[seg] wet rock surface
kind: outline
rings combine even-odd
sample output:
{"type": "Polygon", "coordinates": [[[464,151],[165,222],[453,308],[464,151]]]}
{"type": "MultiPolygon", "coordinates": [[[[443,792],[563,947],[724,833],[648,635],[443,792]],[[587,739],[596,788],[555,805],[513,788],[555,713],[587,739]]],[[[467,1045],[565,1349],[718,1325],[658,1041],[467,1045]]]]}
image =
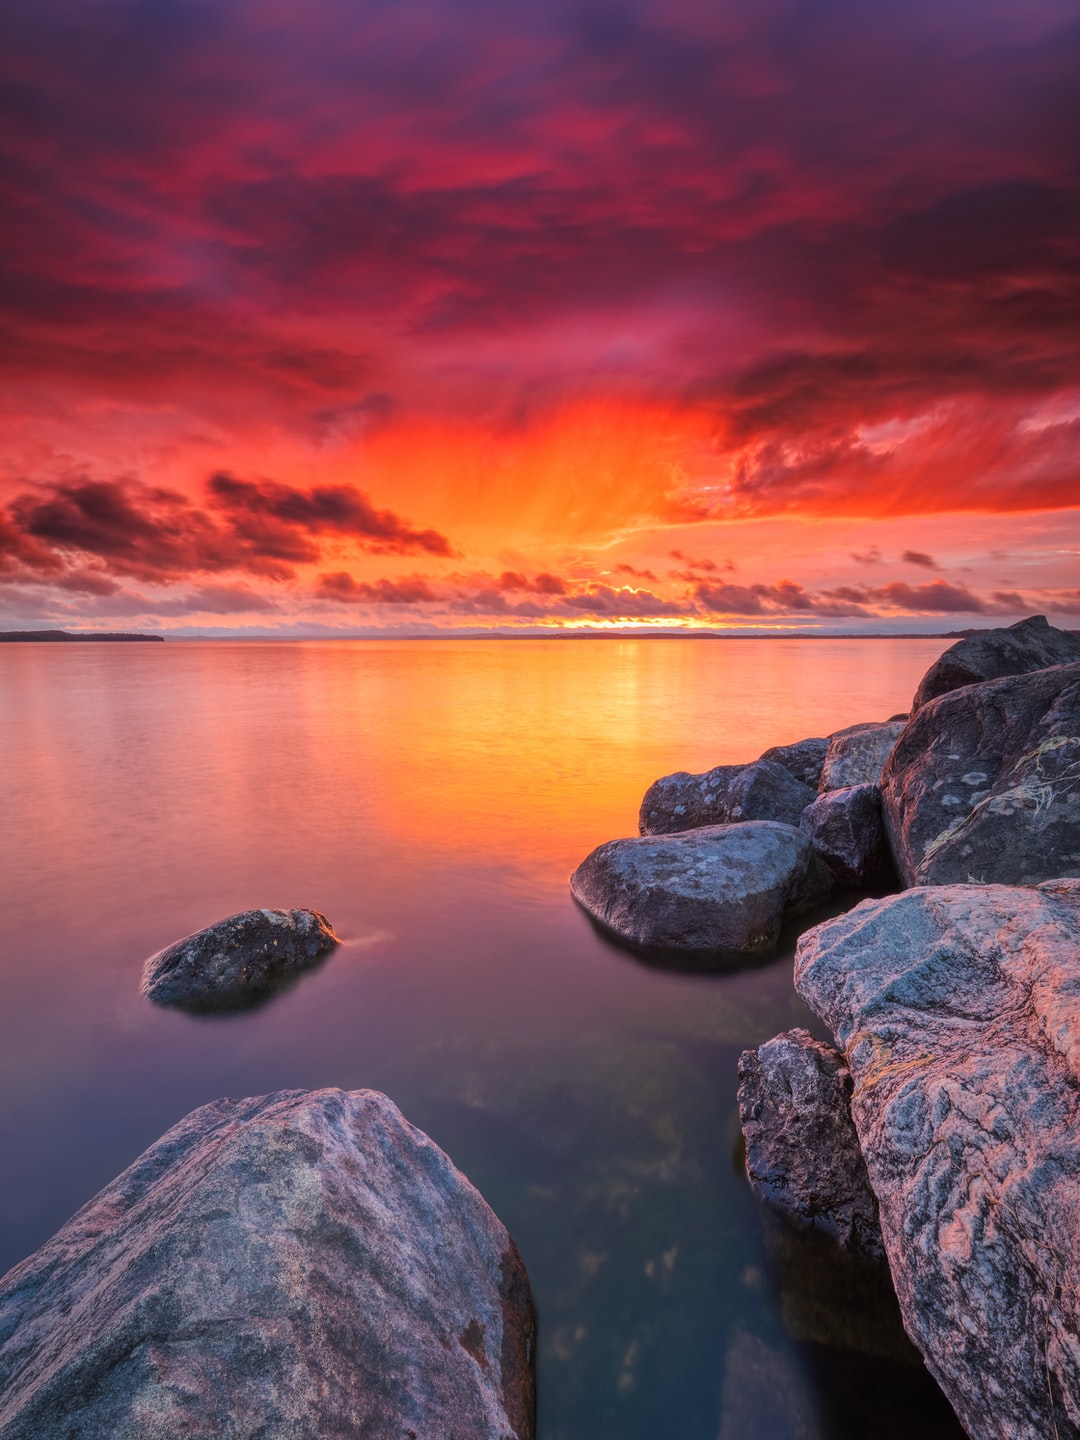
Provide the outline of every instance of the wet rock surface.
{"type": "Polygon", "coordinates": [[[1075,1440],[1080,1433],[1080,1077],[1080,880],[1059,879],[1030,889],[996,885],[914,889],[884,900],[867,902],[803,935],[796,956],[796,988],[837,1036],[855,1081],[852,1114],[879,1209],[882,1234],[906,1327],[973,1440],[1075,1440]]]}
{"type": "Polygon", "coordinates": [[[570,884],[575,899],[608,933],[636,950],[679,959],[750,955],[767,949],[777,938],[784,916],[828,894],[833,880],[806,837],[792,826],[766,821],[704,827],[672,835],[614,840],[595,849],[572,874],[570,884]]]}
{"type": "Polygon", "coordinates": [[[786,767],[774,761],[763,759],[748,765],[720,766],[701,774],[678,772],[658,779],[645,794],[639,813],[639,830],[642,835],[663,835],[705,826],[747,821],[770,820],[797,827],[803,808],[814,799],[814,791],[794,777],[786,767]]]}
{"type": "Polygon", "coordinates": [[[822,769],[819,787],[822,792],[866,784],[879,785],[883,768],[905,726],[904,720],[859,724],[836,732],[832,735],[822,769]]]}
{"type": "Polygon", "coordinates": [[[823,766],[829,745],[829,737],[811,737],[791,744],[776,746],[767,750],[760,756],[760,760],[778,763],[788,770],[794,778],[814,791],[818,789],[823,766]]]}
{"type": "Polygon", "coordinates": [[[185,1118],[77,1214],[54,1238],[0,1281],[0,1436],[5,1440],[167,1440],[194,1434],[240,1440],[444,1437],[448,1440],[525,1440],[533,1435],[535,1317],[524,1269],[507,1231],[444,1153],[377,1092],[325,1090],[213,1102],[185,1118]]]}
{"type": "Polygon", "coordinates": [[[157,1004],[198,1011],[210,1011],[243,1008],[287,982],[288,978],[314,966],[339,943],[326,917],[309,909],[276,910],[262,909],[236,914],[177,942],[147,959],[144,969],[141,991],[157,1004]]]}
{"type": "Polygon", "coordinates": [[[900,877],[905,885],[936,885],[966,882],[1028,884],[1055,877],[1080,874],[1080,665],[1061,666],[964,687],[925,704],[909,722],[881,778],[887,834],[900,877]]]}
{"type": "Polygon", "coordinates": [[[966,685],[1064,664],[1080,663],[1080,631],[1064,631],[1050,625],[1043,615],[1030,617],[1011,626],[986,630],[959,641],[943,653],[922,679],[913,700],[913,713],[934,698],[966,685]]]}
{"type": "Polygon", "coordinates": [[[742,1054],[739,1064],[738,1104],[746,1149],[746,1171],[753,1189],[761,1199],[780,1207],[804,1225],[829,1235],[842,1246],[880,1260],[884,1256],[877,1211],[850,1111],[851,1076],[843,1057],[833,1048],[815,1040],[806,1029],[796,1028],[742,1054]]]}
{"type": "Polygon", "coordinates": [[[880,790],[876,785],[864,784],[830,791],[821,795],[803,811],[799,828],[809,836],[817,851],[838,882],[855,886],[871,885],[890,869],[891,861],[883,821],[880,790]]]}

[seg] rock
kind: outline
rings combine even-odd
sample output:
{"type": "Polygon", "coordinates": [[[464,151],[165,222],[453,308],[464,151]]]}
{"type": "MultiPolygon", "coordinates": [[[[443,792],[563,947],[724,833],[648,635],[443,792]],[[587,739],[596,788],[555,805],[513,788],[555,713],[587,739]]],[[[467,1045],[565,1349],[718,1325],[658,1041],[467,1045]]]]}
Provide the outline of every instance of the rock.
{"type": "Polygon", "coordinates": [[[986,630],[960,640],[943,653],[922,679],[913,700],[912,713],[916,712],[929,701],[963,686],[1059,665],[1080,662],[1080,632],[1059,630],[1048,623],[1045,616],[1035,615],[1011,626],[986,630]]]}
{"type": "Polygon", "coordinates": [[[702,774],[678,772],[655,781],[646,793],[640,809],[639,828],[642,835],[669,834],[709,825],[758,820],[773,820],[796,827],[803,809],[814,797],[814,792],[799,781],[781,764],[764,759],[748,765],[720,766],[702,774]]]}
{"type": "Polygon", "coordinates": [[[973,1440],[1075,1440],[1080,1433],[1080,974],[1080,880],[1061,879],[1030,889],[991,885],[916,889],[882,900],[868,901],[804,934],[796,954],[796,988],[836,1035],[855,1081],[852,1114],[879,1209],[882,1234],[906,1327],[973,1440]]]}
{"type": "Polygon", "coordinates": [[[874,784],[862,784],[829,791],[820,795],[802,814],[799,827],[809,837],[836,880],[844,884],[860,886],[872,883],[881,876],[887,865],[888,849],[882,815],[880,790],[874,784]]]}
{"type": "Polygon", "coordinates": [[[881,778],[887,834],[900,877],[906,886],[969,882],[1034,883],[1057,876],[1080,875],[1080,665],[1061,666],[964,687],[925,704],[910,721],[881,778]]]}
{"type": "Polygon", "coordinates": [[[815,791],[818,789],[822,769],[829,744],[828,737],[812,737],[791,744],[772,747],[763,753],[759,759],[780,764],[790,772],[794,778],[815,791]]]}
{"type": "Polygon", "coordinates": [[[816,1040],[804,1029],[796,1028],[742,1054],[739,1063],[738,1105],[746,1147],[746,1170],[753,1190],[761,1199],[784,1208],[809,1228],[823,1231],[843,1246],[882,1259],[883,1253],[877,1210],[850,1112],[851,1076],[841,1054],[816,1040]]]}
{"type": "Polygon", "coordinates": [[[239,913],[179,941],[147,959],[141,984],[144,995],[159,1004],[195,1010],[231,1009],[245,1006],[280,985],[289,976],[311,967],[339,942],[325,916],[308,909],[280,910],[263,909],[239,913]]]}
{"type": "Polygon", "coordinates": [[[595,849],[571,875],[573,897],[605,930],[633,948],[675,958],[755,954],[776,941],[784,914],[800,909],[828,893],[832,879],[807,838],[791,826],[765,820],[747,823],[704,827],[668,836],[613,840],[595,849]]]}
{"type": "Polygon", "coordinates": [[[186,1117],[73,1217],[55,1237],[0,1281],[0,1437],[4,1440],[170,1440],[191,1434],[243,1440],[445,1437],[449,1440],[525,1440],[533,1435],[534,1314],[524,1267],[506,1230],[445,1154],[378,1092],[326,1090],[212,1102],[186,1117]]]}
{"type": "Polygon", "coordinates": [[[819,787],[822,792],[864,784],[879,784],[883,768],[906,723],[902,721],[854,725],[834,733],[831,737],[822,772],[819,787]]]}

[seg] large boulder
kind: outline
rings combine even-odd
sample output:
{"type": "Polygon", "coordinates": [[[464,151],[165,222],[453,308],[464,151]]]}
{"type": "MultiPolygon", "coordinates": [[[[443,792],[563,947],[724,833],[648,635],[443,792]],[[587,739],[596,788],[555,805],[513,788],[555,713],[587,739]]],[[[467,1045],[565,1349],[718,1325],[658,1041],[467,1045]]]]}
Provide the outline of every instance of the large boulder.
{"type": "Polygon", "coordinates": [[[815,791],[818,789],[823,766],[830,742],[828,737],[811,737],[800,741],[767,749],[759,758],[763,761],[768,761],[780,764],[792,774],[794,778],[815,791]]]}
{"type": "Polygon", "coordinates": [[[796,952],[796,986],[842,1046],[855,1083],[851,1110],[879,1210],[882,1233],[905,1325],[973,1440],[1076,1440],[1080,1433],[1080,948],[1080,880],[1057,880],[1030,889],[991,885],[917,889],[858,907],[805,933],[796,952]]]}
{"type": "Polygon", "coordinates": [[[850,1112],[851,1076],[843,1057],[834,1049],[815,1040],[806,1029],[796,1028],[743,1053],[739,1062],[738,1106],[746,1148],[746,1170],[753,1190],[762,1199],[789,1212],[800,1223],[827,1234],[844,1247],[881,1259],[883,1252],[876,1201],[871,1189],[850,1112]]]}
{"type": "Polygon", "coordinates": [[[670,834],[704,826],[756,820],[772,820],[797,827],[803,809],[814,799],[814,791],[794,777],[784,765],[768,760],[761,760],[747,765],[719,766],[702,774],[679,772],[658,779],[645,794],[639,813],[639,830],[642,835],[670,834]]]}
{"type": "Polygon", "coordinates": [[[236,914],[178,941],[147,959],[141,984],[144,995],[159,1004],[194,1010],[222,1010],[244,1007],[316,963],[339,942],[325,916],[308,909],[277,910],[263,909],[236,914]]]}
{"type": "Polygon", "coordinates": [[[377,1092],[324,1090],[213,1102],[190,1114],[90,1202],[49,1242],[0,1281],[0,1437],[4,1440],[171,1440],[192,1434],[239,1440],[446,1438],[450,1440],[524,1440],[534,1434],[534,1314],[524,1267],[506,1230],[445,1154],[377,1092]]]}
{"type": "Polygon", "coordinates": [[[775,943],[784,916],[820,899],[831,889],[832,879],[807,837],[791,826],[766,820],[704,827],[672,835],[614,840],[596,848],[573,873],[570,882],[574,898],[609,934],[636,949],[682,959],[753,955],[775,943]]]}
{"type": "Polygon", "coordinates": [[[912,718],[892,754],[882,778],[886,827],[897,868],[905,886],[971,882],[1033,883],[1058,876],[1080,875],[1080,668],[1079,664],[1052,668],[964,687],[927,703],[912,718]]]}
{"type": "Polygon", "coordinates": [[[887,866],[888,850],[882,815],[880,789],[874,784],[863,784],[825,792],[803,811],[799,828],[807,834],[836,880],[843,884],[862,886],[870,884],[880,878],[887,866]]]}
{"type": "Polygon", "coordinates": [[[912,707],[913,712],[932,699],[966,685],[1064,664],[1080,662],[1080,631],[1062,631],[1050,625],[1045,616],[1035,615],[1011,626],[986,630],[962,639],[945,651],[923,677],[916,692],[912,707]]]}
{"type": "Polygon", "coordinates": [[[905,726],[905,720],[859,723],[836,732],[831,736],[818,787],[823,792],[865,784],[879,785],[883,768],[905,726]]]}

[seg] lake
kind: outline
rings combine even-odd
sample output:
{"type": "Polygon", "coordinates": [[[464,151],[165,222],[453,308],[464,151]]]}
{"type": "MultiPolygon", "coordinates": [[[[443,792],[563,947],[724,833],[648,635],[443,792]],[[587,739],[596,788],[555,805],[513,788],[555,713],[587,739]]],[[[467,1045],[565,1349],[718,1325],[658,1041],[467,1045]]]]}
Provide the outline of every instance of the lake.
{"type": "Polygon", "coordinates": [[[540,1317],[539,1433],[543,1440],[857,1440],[963,1435],[924,1371],[906,1356],[876,1293],[836,1258],[765,1224],[742,1174],[735,1093],[738,1052],[798,1023],[824,1034],[791,989],[793,935],[767,963],[723,974],[686,976],[651,968],[601,939],[569,897],[567,875],[597,843],[635,833],[640,796],[658,775],[753,759],[767,747],[903,711],[943,640],[592,639],[0,645],[0,738],[4,758],[2,859],[4,1004],[0,1013],[0,1271],[22,1258],[186,1112],[213,1098],[323,1085],[384,1090],[475,1182],[520,1244],[540,1317]],[[261,1008],[238,1016],[197,1018],[155,1008],[138,994],[143,959],[171,941],[241,909],[294,906],[323,910],[345,942],[323,967],[261,1008]]]}

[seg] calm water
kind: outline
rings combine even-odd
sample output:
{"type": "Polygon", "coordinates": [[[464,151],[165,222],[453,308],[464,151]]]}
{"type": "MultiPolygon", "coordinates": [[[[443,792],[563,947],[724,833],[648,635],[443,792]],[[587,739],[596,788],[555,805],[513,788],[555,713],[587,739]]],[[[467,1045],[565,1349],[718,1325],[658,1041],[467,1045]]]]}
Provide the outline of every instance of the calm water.
{"type": "Polygon", "coordinates": [[[2,857],[4,1002],[0,1016],[0,1271],[20,1259],[184,1113],[210,1099],[290,1087],[378,1087],[450,1152],[518,1239],[541,1312],[540,1432],[544,1440],[822,1440],[961,1435],[923,1373],[905,1357],[864,1278],[764,1227],[740,1169],[734,1075],[739,1050],[809,1017],[791,988],[791,945],[758,969],[697,978],[654,971],[600,940],[569,898],[566,875],[596,843],[634,832],[641,793],[660,773],[752,759],[765,747],[901,711],[942,641],[512,641],[0,646],[0,752],[4,756],[2,857]],[[236,1018],[197,1019],[152,1008],[137,993],[142,959],[165,944],[239,909],[309,905],[325,912],[346,941],[326,966],[262,1009],[236,1018]]]}

